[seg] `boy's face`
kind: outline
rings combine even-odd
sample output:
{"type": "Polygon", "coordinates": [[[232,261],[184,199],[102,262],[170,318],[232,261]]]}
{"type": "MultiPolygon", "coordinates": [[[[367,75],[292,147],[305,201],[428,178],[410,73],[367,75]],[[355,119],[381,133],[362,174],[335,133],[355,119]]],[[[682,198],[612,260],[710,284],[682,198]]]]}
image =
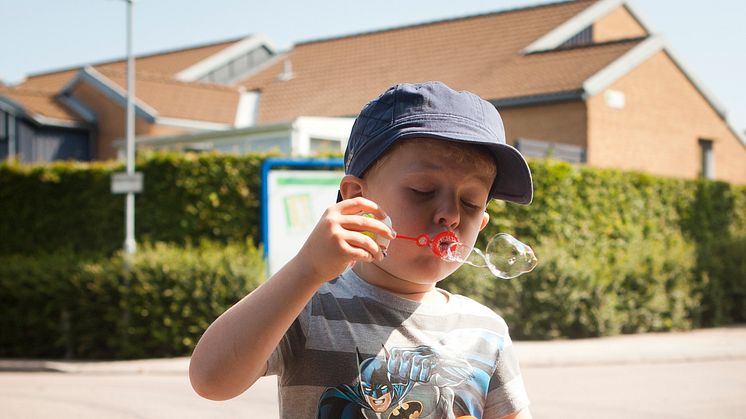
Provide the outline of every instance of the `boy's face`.
{"type": "MultiPolygon", "coordinates": [[[[462,243],[473,247],[479,232],[487,224],[488,216],[485,211],[490,189],[495,176],[495,166],[491,156],[482,149],[433,139],[407,139],[389,153],[384,160],[366,173],[360,181],[360,189],[362,196],[378,203],[391,218],[394,230],[400,235],[414,237],[424,233],[432,237],[441,232],[448,230],[454,232],[462,243]]],[[[404,287],[431,286],[457,269],[461,264],[442,260],[435,256],[428,247],[418,247],[413,241],[398,239],[389,244],[387,256],[382,262],[374,261],[371,268],[377,275],[391,276],[390,286],[404,280],[404,287]]]]}

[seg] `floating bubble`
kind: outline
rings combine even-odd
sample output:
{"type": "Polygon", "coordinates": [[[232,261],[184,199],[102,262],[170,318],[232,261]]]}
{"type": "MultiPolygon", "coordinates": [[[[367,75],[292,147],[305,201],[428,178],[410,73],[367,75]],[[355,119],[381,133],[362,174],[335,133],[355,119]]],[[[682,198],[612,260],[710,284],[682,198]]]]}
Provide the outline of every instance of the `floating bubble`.
{"type": "Polygon", "coordinates": [[[463,245],[464,249],[449,256],[451,260],[468,264],[479,267],[487,267],[493,275],[505,279],[511,279],[528,272],[534,269],[538,261],[531,247],[523,243],[507,233],[501,233],[492,237],[484,251],[475,248],[464,257],[463,255],[467,252],[468,247],[463,245]]]}
{"type": "Polygon", "coordinates": [[[487,267],[493,275],[505,279],[510,279],[533,270],[537,264],[537,259],[531,247],[523,243],[506,233],[500,233],[491,238],[484,251],[477,248],[472,248],[459,241],[453,232],[445,231],[432,238],[425,234],[416,237],[398,236],[396,238],[414,241],[420,247],[428,246],[435,255],[446,261],[462,263],[477,267],[487,267]]]}
{"type": "MultiPolygon", "coordinates": [[[[487,267],[493,275],[505,279],[510,279],[533,270],[537,264],[537,259],[532,248],[506,233],[500,233],[492,237],[484,250],[473,248],[459,241],[455,233],[451,231],[443,231],[432,237],[425,233],[415,237],[397,235],[396,239],[413,241],[419,247],[428,247],[434,255],[448,262],[463,263],[477,267],[487,267]]],[[[384,252],[388,248],[389,241],[370,232],[362,232],[375,239],[384,252]]],[[[391,228],[391,220],[388,216],[382,221],[391,228]]],[[[375,219],[373,214],[366,213],[361,215],[375,219]]]]}

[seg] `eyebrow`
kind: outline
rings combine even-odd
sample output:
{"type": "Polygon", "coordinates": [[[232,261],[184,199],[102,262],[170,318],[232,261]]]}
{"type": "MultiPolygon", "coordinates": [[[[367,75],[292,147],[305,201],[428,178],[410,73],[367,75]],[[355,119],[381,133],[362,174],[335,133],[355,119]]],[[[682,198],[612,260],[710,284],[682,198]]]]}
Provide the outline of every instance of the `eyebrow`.
{"type": "MultiPolygon", "coordinates": [[[[420,160],[413,163],[411,167],[412,169],[412,173],[425,172],[430,171],[439,172],[443,171],[443,168],[435,164],[429,162],[425,162],[420,160]]],[[[493,184],[495,177],[493,176],[488,176],[484,175],[480,172],[481,173],[473,174],[471,177],[475,178],[481,181],[490,186],[493,184]]]]}

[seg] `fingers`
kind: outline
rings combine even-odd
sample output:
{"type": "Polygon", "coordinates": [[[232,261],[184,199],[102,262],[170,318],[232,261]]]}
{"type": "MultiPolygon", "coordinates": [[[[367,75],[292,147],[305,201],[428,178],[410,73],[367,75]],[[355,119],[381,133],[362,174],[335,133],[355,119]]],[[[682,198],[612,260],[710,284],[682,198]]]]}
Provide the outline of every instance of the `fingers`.
{"type": "Polygon", "coordinates": [[[341,215],[339,221],[341,226],[348,230],[359,232],[369,232],[388,240],[393,240],[396,236],[395,231],[379,219],[370,218],[359,215],[341,215]]]}
{"type": "Polygon", "coordinates": [[[415,351],[401,350],[395,348],[390,351],[387,367],[389,373],[400,378],[407,379],[411,381],[422,382],[430,382],[435,360],[435,355],[431,354],[424,355],[415,351]]]}
{"type": "Polygon", "coordinates": [[[378,204],[368,199],[361,197],[357,197],[345,200],[338,203],[337,206],[342,214],[349,215],[358,214],[362,212],[367,213],[371,213],[378,219],[384,219],[387,215],[378,204]]]}
{"type": "Polygon", "coordinates": [[[345,251],[351,258],[354,261],[371,262],[376,259],[373,253],[360,247],[356,247],[346,243],[342,245],[345,251]]]}
{"type": "Polygon", "coordinates": [[[349,266],[350,262],[358,261],[363,262],[382,261],[385,256],[385,251],[389,241],[396,237],[392,229],[381,220],[387,218],[386,213],[373,201],[360,197],[342,201],[327,208],[316,227],[307,240],[304,246],[303,256],[308,262],[319,266],[326,265],[329,269],[319,269],[319,271],[329,272],[329,276],[337,273],[339,266],[349,266]],[[375,218],[361,216],[361,214],[372,214],[375,218]]]}
{"type": "Polygon", "coordinates": [[[379,245],[372,238],[357,231],[346,231],[342,237],[343,242],[343,247],[346,247],[346,251],[358,261],[362,261],[383,260],[383,254],[379,245]]]}

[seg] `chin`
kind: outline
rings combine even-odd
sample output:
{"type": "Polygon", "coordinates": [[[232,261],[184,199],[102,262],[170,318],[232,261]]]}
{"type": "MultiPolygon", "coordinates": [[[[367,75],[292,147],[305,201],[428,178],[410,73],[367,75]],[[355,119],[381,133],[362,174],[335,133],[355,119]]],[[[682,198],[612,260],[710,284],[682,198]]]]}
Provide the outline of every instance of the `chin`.
{"type": "Polygon", "coordinates": [[[405,268],[388,270],[394,275],[406,281],[422,285],[432,285],[444,279],[458,268],[458,264],[448,263],[433,257],[429,257],[417,260],[411,263],[405,268]]]}

